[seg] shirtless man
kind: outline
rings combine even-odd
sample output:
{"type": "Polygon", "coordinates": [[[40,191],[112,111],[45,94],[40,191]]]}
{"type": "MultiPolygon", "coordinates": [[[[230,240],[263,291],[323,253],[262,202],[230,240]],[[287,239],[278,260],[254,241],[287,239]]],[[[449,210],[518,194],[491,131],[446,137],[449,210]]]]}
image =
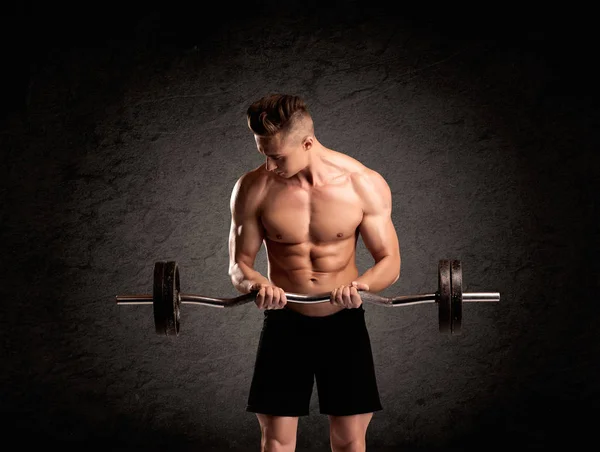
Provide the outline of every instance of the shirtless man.
{"type": "Polygon", "coordinates": [[[295,451],[298,417],[308,415],[313,382],[316,378],[321,413],[329,416],[332,451],[366,451],[366,430],[375,412],[381,410],[369,337],[365,322],[360,291],[380,292],[399,279],[401,261],[398,240],[391,218],[391,193],[388,185],[380,175],[349,156],[325,147],[315,138],[313,122],[303,99],[290,95],[269,95],[253,103],[247,110],[248,125],[254,136],[259,152],[266,157],[266,163],[240,177],[233,189],[230,203],[232,218],[229,242],[230,263],[229,272],[233,285],[242,293],[257,291],[256,305],[264,311],[264,319],[246,411],[256,413],[261,429],[261,451],[295,451]],[[376,262],[360,276],[355,262],[358,233],[376,262]],[[313,304],[288,303],[284,292],[307,294],[331,293],[329,302],[313,304]],[[264,241],[268,259],[268,279],[253,268],[256,256],[264,241]]]}

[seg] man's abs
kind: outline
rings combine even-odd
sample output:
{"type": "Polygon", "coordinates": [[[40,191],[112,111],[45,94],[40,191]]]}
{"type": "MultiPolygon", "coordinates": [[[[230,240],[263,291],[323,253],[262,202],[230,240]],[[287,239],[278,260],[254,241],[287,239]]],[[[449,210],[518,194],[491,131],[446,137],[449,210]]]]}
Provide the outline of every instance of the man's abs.
{"type": "MultiPolygon", "coordinates": [[[[317,259],[313,256],[321,254],[312,246],[313,251],[305,256],[295,255],[286,255],[281,252],[281,245],[267,242],[267,249],[269,256],[269,279],[275,285],[282,288],[286,292],[312,295],[319,294],[328,294],[334,289],[340,286],[349,284],[360,275],[355,264],[355,238],[349,238],[346,242],[336,243],[337,253],[333,255],[323,255],[317,259]],[[274,247],[278,251],[273,251],[274,247]]],[[[327,302],[308,304],[289,302],[287,308],[308,316],[323,317],[345,309],[327,302]]],[[[332,251],[330,246],[328,252],[332,251]]]]}

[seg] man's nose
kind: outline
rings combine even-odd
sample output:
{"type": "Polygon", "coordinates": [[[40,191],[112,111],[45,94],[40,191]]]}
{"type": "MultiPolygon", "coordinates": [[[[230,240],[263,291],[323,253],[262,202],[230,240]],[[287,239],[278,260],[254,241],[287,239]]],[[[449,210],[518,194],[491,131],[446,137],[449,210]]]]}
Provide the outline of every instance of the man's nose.
{"type": "Polygon", "coordinates": [[[266,163],[266,169],[269,171],[271,171],[275,169],[276,167],[275,163],[270,159],[267,156],[266,163]]]}

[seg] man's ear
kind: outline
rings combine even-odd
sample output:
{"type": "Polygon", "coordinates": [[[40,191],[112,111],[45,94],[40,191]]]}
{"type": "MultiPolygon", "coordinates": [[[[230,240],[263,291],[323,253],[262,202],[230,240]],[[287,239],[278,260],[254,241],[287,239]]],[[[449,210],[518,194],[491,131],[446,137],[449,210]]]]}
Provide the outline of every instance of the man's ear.
{"type": "Polygon", "coordinates": [[[305,151],[307,151],[311,149],[314,143],[312,136],[308,136],[304,138],[303,143],[303,147],[305,151]]]}

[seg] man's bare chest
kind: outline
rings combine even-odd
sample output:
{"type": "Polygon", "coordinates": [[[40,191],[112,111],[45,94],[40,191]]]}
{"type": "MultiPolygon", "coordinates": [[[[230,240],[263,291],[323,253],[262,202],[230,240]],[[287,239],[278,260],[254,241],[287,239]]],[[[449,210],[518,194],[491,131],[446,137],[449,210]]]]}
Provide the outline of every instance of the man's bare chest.
{"type": "Polygon", "coordinates": [[[261,220],[269,239],[280,242],[295,243],[301,243],[306,241],[321,242],[344,239],[354,235],[356,229],[362,220],[363,211],[359,197],[352,189],[350,184],[345,183],[324,188],[307,190],[294,187],[284,187],[271,190],[267,195],[261,210],[261,220]]]}

